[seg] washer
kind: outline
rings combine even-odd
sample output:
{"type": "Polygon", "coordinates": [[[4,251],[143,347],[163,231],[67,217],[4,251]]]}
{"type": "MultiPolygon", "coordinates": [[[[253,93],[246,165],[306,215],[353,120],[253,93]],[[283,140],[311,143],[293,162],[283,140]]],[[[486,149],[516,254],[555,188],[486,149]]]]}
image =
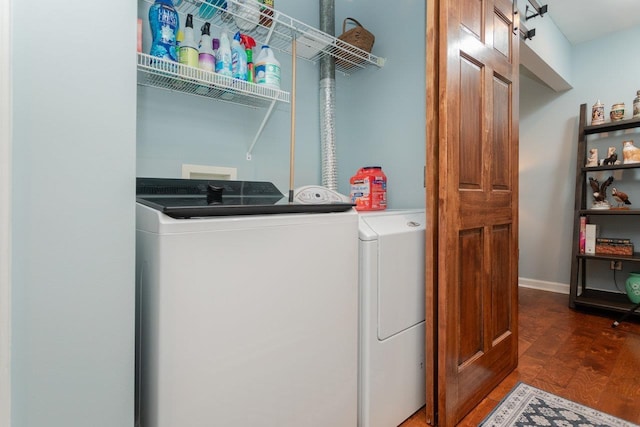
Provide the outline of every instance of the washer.
{"type": "Polygon", "coordinates": [[[425,405],[425,380],[424,357],[425,313],[424,309],[425,210],[392,211],[359,213],[359,294],[360,302],[359,329],[358,426],[363,427],[395,427],[425,405]]]}
{"type": "Polygon", "coordinates": [[[281,427],[315,426],[352,427],[357,424],[358,216],[349,204],[344,212],[197,217],[193,209],[185,210],[192,218],[173,218],[150,206],[137,202],[137,299],[138,303],[137,372],[137,425],[143,427],[205,426],[244,427],[248,426],[281,427]]]}

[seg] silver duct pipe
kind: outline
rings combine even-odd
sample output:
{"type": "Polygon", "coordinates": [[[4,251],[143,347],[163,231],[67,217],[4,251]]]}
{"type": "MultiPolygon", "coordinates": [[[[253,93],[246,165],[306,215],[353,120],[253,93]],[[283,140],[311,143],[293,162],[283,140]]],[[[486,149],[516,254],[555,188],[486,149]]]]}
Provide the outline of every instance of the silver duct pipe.
{"type": "MultiPolygon", "coordinates": [[[[335,61],[332,55],[323,55],[320,61],[320,78],[319,82],[320,98],[320,122],[322,161],[322,185],[334,191],[338,191],[337,166],[335,140],[335,61]]],[[[335,0],[320,0],[320,18],[319,22],[320,26],[320,30],[332,36],[335,35],[335,0]]]]}

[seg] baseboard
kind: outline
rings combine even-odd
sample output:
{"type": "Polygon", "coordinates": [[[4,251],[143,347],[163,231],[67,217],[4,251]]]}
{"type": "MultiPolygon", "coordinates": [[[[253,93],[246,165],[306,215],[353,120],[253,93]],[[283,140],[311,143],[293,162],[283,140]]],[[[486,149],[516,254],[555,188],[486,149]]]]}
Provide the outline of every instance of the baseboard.
{"type": "Polygon", "coordinates": [[[544,281],[533,279],[519,278],[519,287],[529,288],[564,294],[568,295],[570,289],[568,284],[544,281]]]}

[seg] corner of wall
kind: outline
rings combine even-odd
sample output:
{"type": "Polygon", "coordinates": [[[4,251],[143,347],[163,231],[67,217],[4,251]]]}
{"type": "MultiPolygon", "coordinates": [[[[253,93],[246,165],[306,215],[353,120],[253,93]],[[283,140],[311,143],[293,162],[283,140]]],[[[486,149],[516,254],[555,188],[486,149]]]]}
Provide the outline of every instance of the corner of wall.
{"type": "Polygon", "coordinates": [[[0,99],[0,237],[0,270],[0,426],[9,427],[11,423],[11,255],[11,157],[12,123],[11,107],[12,103],[11,72],[11,0],[0,0],[0,93],[4,94],[0,99]]]}

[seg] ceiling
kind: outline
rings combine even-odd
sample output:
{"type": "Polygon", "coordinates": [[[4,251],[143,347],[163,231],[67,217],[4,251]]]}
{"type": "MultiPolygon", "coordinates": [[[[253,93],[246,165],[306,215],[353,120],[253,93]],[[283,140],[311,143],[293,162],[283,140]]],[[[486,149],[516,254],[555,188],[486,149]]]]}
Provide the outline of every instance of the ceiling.
{"type": "MultiPolygon", "coordinates": [[[[537,0],[540,5],[548,5],[548,14],[559,28],[573,45],[598,38],[609,34],[635,26],[640,25],[640,0],[634,0],[537,0]]],[[[528,27],[535,28],[534,21],[538,19],[545,19],[546,15],[542,18],[536,17],[528,27]]]]}

